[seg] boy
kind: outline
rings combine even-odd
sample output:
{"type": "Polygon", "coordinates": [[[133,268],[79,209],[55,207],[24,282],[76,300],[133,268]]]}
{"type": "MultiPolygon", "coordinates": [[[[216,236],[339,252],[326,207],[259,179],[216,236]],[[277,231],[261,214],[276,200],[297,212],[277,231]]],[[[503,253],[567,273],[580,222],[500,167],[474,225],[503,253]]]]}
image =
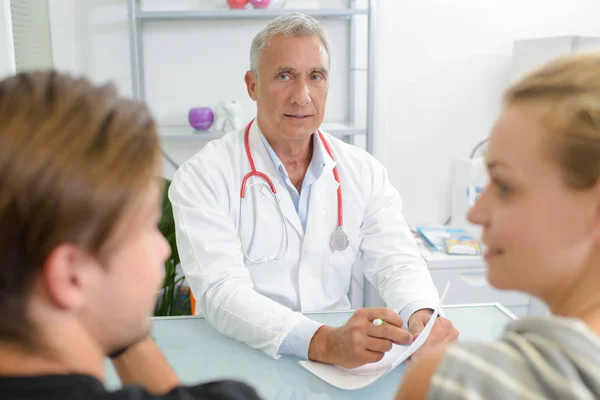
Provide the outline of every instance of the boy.
{"type": "Polygon", "coordinates": [[[2,398],[17,399],[258,399],[256,394],[249,386],[234,382],[218,382],[192,387],[181,387],[179,380],[149,336],[152,313],[163,276],[163,263],[171,251],[157,228],[162,188],[155,178],[160,159],[156,127],[147,108],[136,102],[119,98],[111,86],[94,87],[87,81],[51,72],[22,73],[0,82],[0,391],[2,398]],[[108,393],[103,386],[104,360],[110,353],[123,385],[133,385],[118,392],[108,393]]]}

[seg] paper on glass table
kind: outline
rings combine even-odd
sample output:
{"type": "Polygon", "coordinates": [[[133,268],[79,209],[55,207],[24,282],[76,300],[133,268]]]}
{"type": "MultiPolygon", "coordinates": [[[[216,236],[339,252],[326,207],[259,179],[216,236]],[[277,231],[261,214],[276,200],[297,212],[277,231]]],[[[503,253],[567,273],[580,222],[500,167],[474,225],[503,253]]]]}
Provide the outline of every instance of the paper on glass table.
{"type": "Polygon", "coordinates": [[[419,349],[426,341],[433,327],[435,321],[441,309],[445,297],[450,286],[450,282],[448,282],[441,297],[439,305],[434,311],[430,319],[423,330],[412,344],[408,345],[393,345],[392,349],[379,361],[375,363],[370,363],[357,368],[349,369],[338,366],[309,361],[300,361],[301,366],[326,382],[341,389],[352,390],[359,389],[369,385],[388,373],[407,359],[419,349]]]}

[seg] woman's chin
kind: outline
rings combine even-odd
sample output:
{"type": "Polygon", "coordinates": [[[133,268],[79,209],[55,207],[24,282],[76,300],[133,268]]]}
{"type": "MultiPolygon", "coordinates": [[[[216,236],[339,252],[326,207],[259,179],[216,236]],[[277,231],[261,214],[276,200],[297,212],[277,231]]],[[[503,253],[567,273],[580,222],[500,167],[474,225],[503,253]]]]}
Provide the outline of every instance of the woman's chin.
{"type": "Polygon", "coordinates": [[[496,265],[492,265],[488,264],[487,267],[486,277],[489,284],[495,288],[501,290],[515,290],[515,278],[512,278],[505,273],[507,272],[503,270],[496,265]]]}

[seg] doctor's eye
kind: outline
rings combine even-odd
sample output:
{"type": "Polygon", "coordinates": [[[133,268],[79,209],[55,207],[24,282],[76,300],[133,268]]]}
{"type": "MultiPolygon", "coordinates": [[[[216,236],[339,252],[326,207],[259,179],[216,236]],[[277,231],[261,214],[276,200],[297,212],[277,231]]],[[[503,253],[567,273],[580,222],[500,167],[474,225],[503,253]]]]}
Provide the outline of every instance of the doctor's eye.
{"type": "Polygon", "coordinates": [[[279,74],[277,77],[278,80],[284,81],[289,79],[290,78],[289,74],[283,73],[285,74],[279,74]]]}

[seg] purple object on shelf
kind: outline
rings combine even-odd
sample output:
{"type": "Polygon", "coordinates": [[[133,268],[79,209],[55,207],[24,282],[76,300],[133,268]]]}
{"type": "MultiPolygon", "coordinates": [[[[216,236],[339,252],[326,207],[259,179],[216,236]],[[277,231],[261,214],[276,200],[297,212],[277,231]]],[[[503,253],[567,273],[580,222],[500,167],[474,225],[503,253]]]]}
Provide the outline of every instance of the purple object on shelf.
{"type": "Polygon", "coordinates": [[[207,107],[196,107],[190,109],[188,115],[188,120],[191,126],[197,130],[208,130],[212,125],[214,121],[214,114],[211,108],[207,107]]]}
{"type": "Polygon", "coordinates": [[[250,0],[250,1],[255,8],[266,8],[269,6],[270,2],[270,0],[250,0]]]}

